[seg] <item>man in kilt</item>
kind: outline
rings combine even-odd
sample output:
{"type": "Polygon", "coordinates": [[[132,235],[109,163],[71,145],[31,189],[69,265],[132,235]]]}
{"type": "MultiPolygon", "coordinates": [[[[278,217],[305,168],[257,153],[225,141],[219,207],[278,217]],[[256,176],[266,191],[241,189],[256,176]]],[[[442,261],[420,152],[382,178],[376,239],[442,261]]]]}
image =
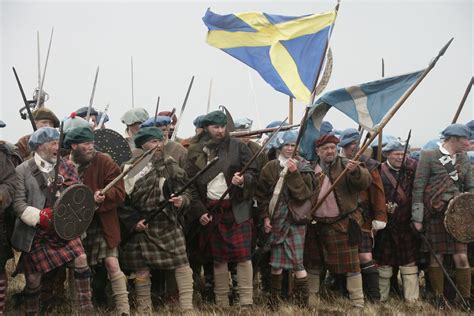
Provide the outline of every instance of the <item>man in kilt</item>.
{"type": "Polygon", "coordinates": [[[294,291],[295,301],[301,307],[307,307],[309,298],[307,274],[303,264],[303,254],[306,229],[306,224],[292,222],[289,206],[291,202],[300,203],[310,200],[314,192],[315,183],[314,172],[306,161],[300,158],[291,158],[296,146],[297,135],[295,131],[286,131],[279,140],[280,144],[280,153],[278,158],[267,163],[261,172],[258,182],[256,196],[264,223],[265,232],[270,234],[268,241],[271,247],[271,256],[270,260],[271,272],[271,294],[270,307],[274,310],[278,309],[282,285],[282,269],[295,271],[296,278],[294,291]],[[288,171],[282,188],[278,183],[281,171],[286,167],[288,171]]]}
{"type": "MultiPolygon", "coordinates": [[[[325,134],[316,140],[315,144],[316,152],[319,158],[314,168],[315,176],[321,182],[318,200],[328,191],[332,183],[347,166],[348,171],[314,214],[316,225],[310,225],[306,235],[304,257],[305,266],[308,270],[310,276],[313,280],[309,283],[313,286],[319,287],[319,277],[321,269],[324,268],[335,274],[346,274],[346,286],[352,306],[362,308],[364,304],[364,298],[358,248],[361,238],[361,227],[363,220],[362,211],[358,205],[359,194],[368,188],[371,182],[370,172],[358,162],[337,155],[337,144],[339,140],[335,135],[325,134]]],[[[317,292],[318,288],[311,290],[317,292]]]]}
{"type": "MultiPolygon", "coordinates": [[[[362,240],[359,246],[359,257],[364,291],[369,301],[376,302],[380,302],[379,279],[379,273],[372,256],[373,243],[373,233],[385,228],[387,220],[387,210],[386,210],[384,189],[381,177],[379,171],[380,163],[377,161],[366,156],[362,156],[360,160],[363,163],[370,173],[372,181],[368,189],[360,192],[359,203],[363,211],[364,223],[362,227],[362,240]]],[[[353,128],[349,128],[342,132],[339,145],[341,149],[340,155],[351,160],[356,154],[359,149],[360,135],[359,131],[353,128]]]]}
{"type": "Polygon", "coordinates": [[[253,221],[251,216],[252,200],[252,189],[256,183],[256,172],[255,163],[250,166],[245,174],[238,173],[252,157],[247,145],[230,136],[226,130],[227,119],[225,114],[220,111],[214,111],[207,114],[202,121],[205,131],[197,137],[197,142],[190,145],[188,149],[188,161],[186,171],[191,178],[212,159],[218,155],[219,161],[195,182],[192,204],[188,221],[193,222],[197,220],[203,226],[203,231],[200,235],[202,251],[210,251],[214,265],[214,291],[216,304],[221,307],[228,307],[229,278],[228,267],[228,262],[237,262],[237,279],[241,306],[251,306],[253,302],[253,294],[251,254],[251,248],[253,221]],[[230,185],[234,186],[229,193],[221,202],[218,201],[230,185]]]}
{"type": "MultiPolygon", "coordinates": [[[[474,179],[468,157],[465,152],[469,144],[470,129],[462,124],[450,124],[442,133],[444,138],[439,147],[431,150],[423,150],[417,167],[413,192],[412,220],[416,229],[421,232],[423,228],[426,232],[426,236],[438,258],[442,260],[444,254],[453,255],[453,260],[456,268],[455,273],[455,280],[458,288],[464,298],[469,299],[471,286],[470,269],[467,256],[467,244],[456,241],[447,232],[444,226],[444,214],[447,208],[449,201],[457,195],[464,192],[474,192],[474,179]]],[[[443,304],[444,274],[434,258],[431,258],[428,273],[431,285],[437,298],[437,303],[443,304]]],[[[421,250],[426,252],[427,248],[423,246],[421,250]]]]}
{"type": "Polygon", "coordinates": [[[25,297],[25,305],[26,313],[34,315],[40,312],[40,299],[41,279],[44,274],[68,263],[74,265],[75,284],[77,289],[79,312],[90,313],[94,310],[91,303],[90,280],[90,271],[85,252],[79,237],[68,241],[61,239],[52,228],[51,222],[53,215],[52,204],[56,196],[53,196],[53,186],[60,185],[60,190],[80,181],[74,166],[67,160],[61,159],[59,169],[61,184],[54,184],[54,168],[59,152],[58,144],[59,134],[56,129],[49,127],[43,127],[34,132],[29,139],[29,147],[34,154],[32,158],[24,162],[16,168],[17,179],[16,186],[16,194],[14,200],[14,209],[17,217],[12,238],[12,247],[22,251],[22,262],[24,269],[26,282],[25,297]]]}
{"type": "Polygon", "coordinates": [[[130,315],[130,310],[125,276],[120,268],[118,260],[118,248],[120,240],[120,229],[117,208],[124,200],[125,194],[123,181],[119,181],[103,195],[100,191],[116,178],[121,172],[119,167],[108,155],[98,152],[94,148],[94,135],[90,127],[77,127],[67,132],[64,141],[64,147],[71,150],[70,159],[76,167],[82,182],[92,190],[97,208],[93,219],[87,230],[83,243],[89,264],[92,268],[103,261],[112,287],[112,294],[117,312],[121,315],[130,315]]]}
{"type": "Polygon", "coordinates": [[[180,168],[175,160],[163,152],[164,142],[164,136],[158,127],[144,127],[135,135],[135,146],[144,150],[148,150],[157,148],[150,162],[134,177],[126,179],[126,200],[120,211],[121,219],[130,234],[134,234],[131,238],[122,248],[121,263],[127,270],[131,270],[136,274],[135,283],[135,288],[137,299],[137,313],[142,314],[152,314],[150,269],[160,269],[174,272],[179,294],[180,307],[182,311],[192,310],[193,286],[192,271],[189,265],[186,250],[184,234],[178,222],[178,216],[182,209],[188,206],[191,200],[191,194],[186,192],[178,197],[170,195],[184,186],[187,180],[184,170],[180,168]],[[159,205],[170,202],[163,210],[155,214],[159,205]],[[151,220],[150,216],[155,216],[151,220]]]}
{"type": "Polygon", "coordinates": [[[5,308],[7,288],[7,277],[5,267],[7,260],[13,257],[13,255],[7,231],[9,223],[7,221],[11,214],[6,214],[9,210],[8,208],[12,203],[15,192],[15,184],[16,180],[15,165],[11,156],[15,155],[10,147],[7,143],[0,141],[0,315],[3,315],[5,308]]]}
{"type": "Polygon", "coordinates": [[[413,159],[407,156],[403,162],[404,146],[399,140],[392,140],[381,150],[387,159],[381,166],[381,173],[388,210],[388,223],[386,227],[378,232],[376,236],[375,243],[374,256],[379,266],[379,284],[382,302],[388,299],[390,288],[390,281],[393,275],[393,267],[399,267],[403,283],[403,289],[404,297],[407,302],[412,302],[418,300],[419,296],[418,268],[416,265],[416,260],[417,246],[416,237],[410,225],[411,221],[412,194],[417,162],[413,159]],[[394,191],[397,186],[397,192],[394,191]]]}

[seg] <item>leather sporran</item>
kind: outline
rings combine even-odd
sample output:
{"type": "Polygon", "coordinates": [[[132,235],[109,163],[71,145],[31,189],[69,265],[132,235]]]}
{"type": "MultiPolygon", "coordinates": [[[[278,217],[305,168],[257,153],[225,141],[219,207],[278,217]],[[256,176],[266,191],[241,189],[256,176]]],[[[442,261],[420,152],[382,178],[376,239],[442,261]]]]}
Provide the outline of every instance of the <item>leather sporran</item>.
{"type": "Polygon", "coordinates": [[[312,207],[311,199],[307,199],[303,201],[291,200],[287,202],[289,213],[288,211],[288,215],[289,221],[293,224],[303,225],[311,223],[312,207]]]}
{"type": "Polygon", "coordinates": [[[360,226],[357,222],[357,221],[349,217],[348,220],[348,233],[349,245],[351,246],[358,245],[362,240],[362,231],[360,226]]]}

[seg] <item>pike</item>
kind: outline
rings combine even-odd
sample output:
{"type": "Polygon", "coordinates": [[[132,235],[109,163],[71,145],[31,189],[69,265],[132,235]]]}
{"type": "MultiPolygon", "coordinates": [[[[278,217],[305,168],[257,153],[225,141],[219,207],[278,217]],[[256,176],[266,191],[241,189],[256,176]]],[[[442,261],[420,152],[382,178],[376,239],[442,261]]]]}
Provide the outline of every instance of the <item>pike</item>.
{"type": "Polygon", "coordinates": [[[99,66],[97,66],[95,77],[94,81],[91,95],[89,103],[89,105],[86,116],[86,121],[89,122],[90,117],[91,109],[93,105],[93,103],[96,87],[99,71],[99,66]]]}
{"type": "Polygon", "coordinates": [[[39,87],[37,100],[36,107],[37,108],[39,107],[43,89],[46,71],[48,63],[50,52],[53,37],[54,29],[55,28],[52,28],[47,54],[45,62],[45,65],[43,70],[43,74],[41,78],[41,83],[39,87]]]}
{"type": "MultiPolygon", "coordinates": [[[[454,38],[451,38],[443,47],[439,52],[437,56],[430,62],[428,66],[420,76],[415,82],[400,98],[392,108],[388,114],[384,117],[378,126],[371,135],[366,143],[361,147],[352,160],[357,161],[373,140],[377,137],[380,132],[387,124],[417,87],[426,76],[435,66],[440,57],[443,56],[446,51],[454,38]]],[[[347,173],[349,171],[347,166],[335,180],[332,184],[328,191],[319,199],[318,203],[313,207],[312,211],[312,215],[313,219],[312,224],[316,224],[316,220],[314,218],[316,211],[322,204],[332,191],[333,191],[335,187],[347,173]]]]}
{"type": "MultiPolygon", "coordinates": [[[[192,177],[182,188],[171,195],[171,197],[180,195],[186,191],[198,178],[218,161],[220,157],[216,157],[210,161],[207,165],[192,177]]],[[[170,202],[166,200],[159,203],[157,209],[149,216],[145,219],[144,224],[146,225],[150,223],[156,216],[168,206],[170,202]]],[[[122,241],[121,244],[122,247],[130,241],[137,232],[134,231],[125,236],[122,241]]],[[[150,150],[154,152],[157,148],[150,150]]],[[[129,170],[133,168],[132,166],[129,170]]]]}
{"type": "Polygon", "coordinates": [[[32,126],[34,132],[35,131],[37,130],[36,125],[33,118],[29,102],[28,101],[25,94],[19,78],[16,71],[15,67],[12,67],[16,80],[20,90],[23,101],[25,105],[26,110],[28,114],[28,117],[32,126]]]}
{"type": "MultiPolygon", "coordinates": [[[[244,131],[234,132],[228,133],[231,135],[229,136],[238,137],[247,137],[256,135],[260,135],[266,133],[270,133],[275,131],[280,127],[274,127],[272,128],[266,128],[257,130],[249,131],[244,131]]],[[[286,125],[281,127],[280,131],[284,131],[293,129],[300,126],[300,124],[296,124],[292,125],[286,125]]]]}
{"type": "Polygon", "coordinates": [[[399,187],[402,175],[405,171],[406,167],[406,165],[405,161],[408,148],[411,136],[411,128],[409,131],[408,137],[407,137],[404,149],[404,151],[402,159],[402,164],[398,174],[394,192],[393,193],[391,199],[392,202],[394,202],[398,188],[399,187]]]}
{"type": "Polygon", "coordinates": [[[471,90],[472,86],[474,83],[474,77],[471,77],[471,79],[466,88],[465,92],[456,112],[454,117],[452,121],[452,124],[456,123],[457,120],[463,107],[466,100],[471,90]]]}
{"type": "Polygon", "coordinates": [[[38,74],[38,87],[40,87],[41,83],[41,76],[40,53],[40,44],[39,35],[39,31],[37,31],[37,56],[38,74]]]}
{"type": "Polygon", "coordinates": [[[209,88],[208,96],[207,109],[206,113],[209,113],[210,111],[211,99],[212,85],[213,81],[211,77],[209,88]]]}
{"type": "Polygon", "coordinates": [[[101,118],[99,122],[99,124],[98,124],[96,129],[102,129],[105,122],[105,120],[110,104],[109,102],[105,107],[104,111],[102,113],[101,118]]]}
{"type": "Polygon", "coordinates": [[[186,95],[181,108],[179,118],[172,134],[171,139],[173,141],[176,139],[178,130],[180,125],[182,121],[182,118],[187,102],[193,83],[194,79],[194,75],[193,75],[189,84],[186,95]]]}
{"type": "Polygon", "coordinates": [[[230,133],[235,131],[235,126],[233,118],[230,112],[225,106],[221,105],[219,107],[220,111],[221,110],[225,113],[227,121],[226,130],[230,133]]]}
{"type": "Polygon", "coordinates": [[[154,122],[153,126],[156,126],[156,124],[158,112],[160,100],[160,96],[158,96],[157,102],[155,110],[154,122]]]}
{"type": "MultiPolygon", "coordinates": [[[[377,160],[380,162],[382,162],[382,152],[383,136],[383,132],[381,129],[380,132],[378,136],[377,156],[377,160]]],[[[385,65],[383,57],[382,60],[382,70],[381,74],[383,79],[385,76],[385,65]]]]}
{"type": "Polygon", "coordinates": [[[428,250],[439,266],[442,270],[444,275],[461,300],[464,306],[465,311],[468,312],[470,311],[470,307],[460,292],[458,288],[455,284],[447,271],[433,249],[429,241],[425,235],[420,231],[417,230],[412,223],[412,228],[421,238],[428,249],[428,250]]]}

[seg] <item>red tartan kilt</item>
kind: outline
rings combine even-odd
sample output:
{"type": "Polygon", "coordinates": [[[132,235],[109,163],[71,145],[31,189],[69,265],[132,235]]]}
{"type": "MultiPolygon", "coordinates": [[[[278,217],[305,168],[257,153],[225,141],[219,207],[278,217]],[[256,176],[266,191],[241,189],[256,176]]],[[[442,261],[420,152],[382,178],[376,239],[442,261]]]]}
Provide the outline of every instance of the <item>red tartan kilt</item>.
{"type": "MultiPolygon", "coordinates": [[[[452,254],[467,253],[467,244],[456,241],[446,230],[444,224],[444,217],[430,217],[427,221],[423,223],[425,227],[427,237],[435,253],[440,254],[452,254]]],[[[424,244],[422,244],[422,251],[427,252],[428,250],[424,244]]]]}
{"type": "Polygon", "coordinates": [[[213,214],[213,222],[207,225],[205,233],[200,236],[201,239],[200,246],[201,251],[208,251],[212,256],[213,261],[218,262],[243,262],[251,259],[251,249],[253,222],[252,218],[240,224],[236,224],[235,222],[233,213],[231,209],[227,209],[222,213],[213,214]]]}
{"type": "Polygon", "coordinates": [[[324,265],[330,272],[340,274],[350,272],[360,272],[359,256],[358,251],[358,245],[350,246],[349,241],[348,234],[339,232],[332,228],[333,225],[321,224],[309,225],[306,234],[304,256],[304,265],[306,269],[316,268],[320,268],[324,265]],[[317,239],[318,238],[322,239],[320,243],[323,248],[324,262],[320,257],[320,251],[317,239]]]}
{"type": "Polygon", "coordinates": [[[46,232],[42,230],[39,230],[34,238],[30,253],[23,254],[24,266],[26,274],[38,273],[38,272],[43,274],[62,266],[67,263],[72,261],[76,258],[85,253],[81,240],[78,238],[68,241],[62,239],[54,232],[46,232]]]}
{"type": "Polygon", "coordinates": [[[383,229],[377,232],[375,240],[374,258],[379,265],[402,266],[415,261],[419,244],[412,230],[410,229],[408,224],[399,223],[398,225],[406,225],[408,229],[392,230],[383,229]]]}

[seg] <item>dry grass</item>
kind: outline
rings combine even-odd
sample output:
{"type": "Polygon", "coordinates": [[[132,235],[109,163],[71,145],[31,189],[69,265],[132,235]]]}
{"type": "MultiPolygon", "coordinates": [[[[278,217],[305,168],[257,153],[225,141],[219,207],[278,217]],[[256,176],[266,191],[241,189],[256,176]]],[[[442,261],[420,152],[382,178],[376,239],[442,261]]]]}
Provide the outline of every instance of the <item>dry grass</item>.
{"type": "MultiPolygon", "coordinates": [[[[351,306],[348,300],[343,298],[330,296],[316,300],[310,309],[303,309],[299,308],[294,305],[285,303],[281,307],[278,313],[271,312],[266,306],[264,297],[256,293],[254,300],[254,307],[250,310],[241,311],[238,307],[234,307],[224,310],[219,309],[212,305],[206,304],[197,304],[195,312],[185,314],[188,315],[259,315],[263,316],[268,315],[306,316],[313,315],[332,315],[336,316],[351,315],[449,315],[469,315],[458,310],[449,310],[442,312],[437,311],[432,305],[426,302],[420,302],[412,304],[407,304],[401,300],[393,298],[382,304],[367,304],[363,310],[355,309],[351,306]]],[[[10,299],[13,294],[21,291],[25,283],[23,275],[19,275],[9,280],[9,286],[7,298],[7,311],[6,315],[23,315],[22,310],[14,310],[10,299]]],[[[180,313],[177,302],[163,306],[155,307],[155,315],[179,315],[180,313]]],[[[72,305],[67,303],[53,310],[51,314],[56,315],[79,315],[72,305]]],[[[101,309],[96,310],[97,315],[114,315],[114,313],[101,309]]],[[[11,260],[7,266],[7,271],[12,271],[13,264],[11,260]]]]}

